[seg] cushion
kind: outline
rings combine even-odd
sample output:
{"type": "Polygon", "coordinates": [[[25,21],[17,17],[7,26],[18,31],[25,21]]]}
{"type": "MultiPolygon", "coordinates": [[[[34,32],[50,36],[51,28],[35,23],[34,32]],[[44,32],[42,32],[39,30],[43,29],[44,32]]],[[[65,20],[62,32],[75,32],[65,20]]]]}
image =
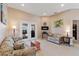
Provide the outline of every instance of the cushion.
{"type": "Polygon", "coordinates": [[[35,48],[31,47],[32,48],[28,48],[16,50],[13,51],[12,55],[17,56],[29,56],[37,54],[36,53],[35,48]]]}
{"type": "Polygon", "coordinates": [[[0,48],[5,50],[10,49],[8,50],[13,50],[13,47],[9,46],[12,44],[8,44],[8,41],[4,40],[4,41],[1,46],[0,48]]]}
{"type": "Polygon", "coordinates": [[[6,42],[8,46],[9,47],[13,48],[14,40],[10,37],[9,36],[6,40],[6,42]]]}
{"type": "Polygon", "coordinates": [[[21,49],[19,50],[14,50],[12,54],[15,56],[22,56],[23,52],[23,50],[21,49]]]}
{"type": "Polygon", "coordinates": [[[24,47],[24,43],[19,43],[15,42],[14,45],[14,47],[12,47],[16,50],[25,48],[24,47]]]}

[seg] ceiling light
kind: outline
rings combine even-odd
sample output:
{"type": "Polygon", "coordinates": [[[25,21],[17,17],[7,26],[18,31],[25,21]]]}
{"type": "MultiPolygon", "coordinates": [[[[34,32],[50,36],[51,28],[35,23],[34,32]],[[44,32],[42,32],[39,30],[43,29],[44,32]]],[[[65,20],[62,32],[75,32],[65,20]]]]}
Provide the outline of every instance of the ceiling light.
{"type": "Polygon", "coordinates": [[[21,4],[21,6],[24,6],[24,4],[21,4]]]}
{"type": "Polygon", "coordinates": [[[44,12],[43,14],[44,16],[48,14],[44,12]]]}
{"type": "Polygon", "coordinates": [[[65,4],[61,4],[61,7],[65,6],[63,5],[65,4]]]}

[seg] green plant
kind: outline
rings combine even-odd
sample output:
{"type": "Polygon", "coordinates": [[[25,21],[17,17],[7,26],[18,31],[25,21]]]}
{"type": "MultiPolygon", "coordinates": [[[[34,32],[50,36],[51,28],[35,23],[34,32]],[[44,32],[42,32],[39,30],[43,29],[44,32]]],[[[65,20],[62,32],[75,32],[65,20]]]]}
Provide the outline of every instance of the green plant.
{"type": "Polygon", "coordinates": [[[56,21],[55,21],[54,25],[55,23],[55,27],[61,27],[63,24],[63,20],[61,19],[56,21]]]}

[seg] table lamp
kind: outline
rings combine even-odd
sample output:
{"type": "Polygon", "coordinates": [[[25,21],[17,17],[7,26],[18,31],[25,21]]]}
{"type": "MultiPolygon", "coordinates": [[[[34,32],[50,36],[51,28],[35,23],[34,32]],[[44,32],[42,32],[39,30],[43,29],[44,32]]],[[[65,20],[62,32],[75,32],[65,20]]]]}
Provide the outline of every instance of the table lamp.
{"type": "Polygon", "coordinates": [[[70,29],[68,28],[66,29],[67,37],[69,37],[69,35],[70,29]]]}
{"type": "Polygon", "coordinates": [[[12,28],[13,32],[14,37],[15,35],[16,28],[15,24],[12,28]]]}

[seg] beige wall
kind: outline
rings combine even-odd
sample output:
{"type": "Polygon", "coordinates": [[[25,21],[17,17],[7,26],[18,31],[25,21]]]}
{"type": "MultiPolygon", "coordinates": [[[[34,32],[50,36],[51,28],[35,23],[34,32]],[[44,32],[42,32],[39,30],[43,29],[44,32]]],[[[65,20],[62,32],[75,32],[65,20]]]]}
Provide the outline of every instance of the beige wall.
{"type": "MultiPolygon", "coordinates": [[[[19,35],[20,28],[19,24],[20,26],[20,22],[25,21],[37,23],[36,24],[38,28],[37,29],[37,34],[41,33],[40,32],[40,25],[39,27],[40,23],[40,17],[31,15],[22,11],[8,7],[7,6],[8,14],[8,26],[9,34],[12,29],[13,24],[14,25],[18,28],[17,29],[19,35]]],[[[40,36],[39,34],[38,36],[40,36]]]]}
{"type": "MultiPolygon", "coordinates": [[[[51,26],[55,25],[54,24],[54,21],[62,18],[64,23],[64,27],[63,25],[64,30],[67,30],[65,29],[70,28],[70,36],[72,36],[72,26],[73,22],[71,21],[75,20],[79,20],[79,10],[77,9],[73,9],[75,10],[69,10],[67,11],[54,16],[51,16],[51,26]]],[[[66,34],[66,33],[67,32],[63,33],[66,34]]]]}
{"type": "Polygon", "coordinates": [[[49,26],[49,31],[48,31],[49,33],[51,29],[50,28],[51,28],[50,25],[51,27],[50,21],[51,23],[50,18],[50,16],[44,16],[42,17],[41,18],[41,26],[43,26],[43,23],[46,22],[47,24],[47,26],[49,26]]]}
{"type": "Polygon", "coordinates": [[[47,21],[47,25],[48,25],[50,29],[49,28],[49,32],[52,32],[52,29],[54,25],[54,21],[58,20],[62,18],[64,23],[63,27],[65,36],[67,34],[66,31],[67,28],[71,30],[70,31],[69,35],[72,36],[72,20],[79,20],[79,10],[78,9],[74,10],[69,10],[59,14],[52,16],[47,17],[45,16],[46,17],[41,17],[35,16],[25,12],[15,9],[8,7],[7,6],[8,12],[8,21],[9,19],[8,27],[10,32],[12,26],[15,25],[17,25],[17,29],[19,32],[19,26],[20,22],[25,20],[26,21],[31,22],[35,22],[37,25],[37,31],[38,37],[41,37],[41,27],[45,21],[46,23],[47,21]]]}
{"type": "Polygon", "coordinates": [[[20,23],[20,22],[25,21],[32,22],[36,23],[37,27],[37,36],[40,37],[41,37],[41,27],[43,24],[43,22],[47,22],[47,25],[50,26],[49,17],[41,17],[35,16],[25,12],[15,9],[8,7],[7,6],[8,14],[8,22],[9,20],[8,24],[8,28],[9,32],[13,29],[12,28],[13,25],[17,26],[18,36],[20,33],[19,34],[20,30],[20,27],[19,29],[20,23]]]}

